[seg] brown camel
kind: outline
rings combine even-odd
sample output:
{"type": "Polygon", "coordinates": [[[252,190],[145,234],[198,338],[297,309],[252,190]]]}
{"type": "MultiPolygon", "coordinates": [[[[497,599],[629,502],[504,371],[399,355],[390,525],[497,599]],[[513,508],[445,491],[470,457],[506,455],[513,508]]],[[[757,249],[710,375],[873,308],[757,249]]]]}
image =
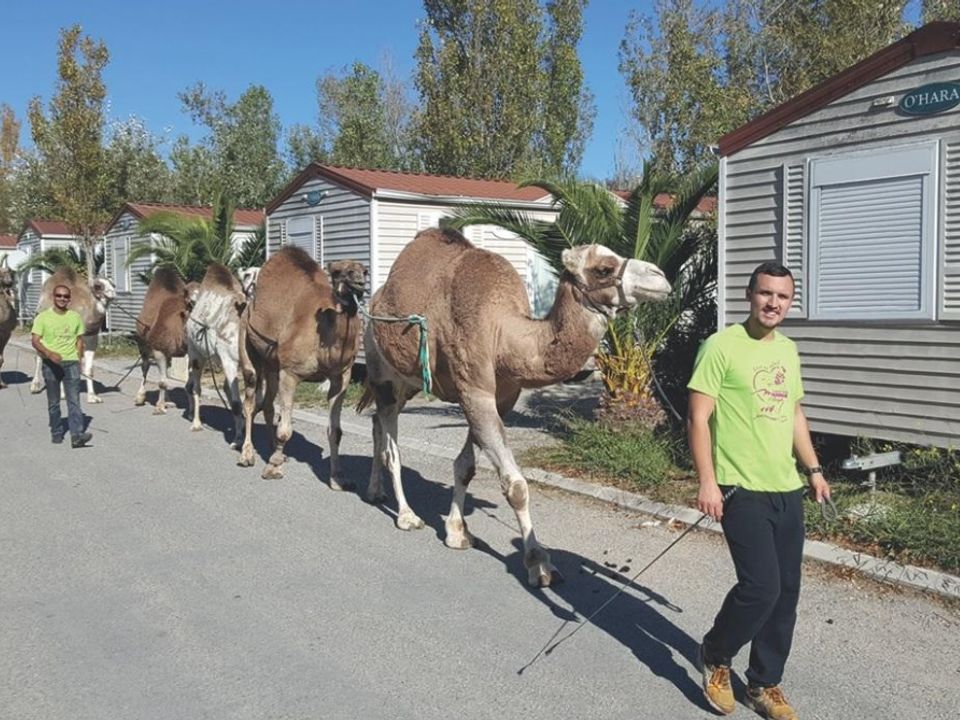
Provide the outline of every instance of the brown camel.
{"type": "Polygon", "coordinates": [[[301,381],[328,381],[329,419],[328,433],[331,461],[330,487],[341,490],[350,484],[341,479],[339,466],[340,420],[343,398],[358,349],[361,326],[357,303],[365,290],[366,270],[359,262],[339,261],[330,264],[331,277],[303,251],[294,247],[285,247],[269,258],[260,271],[252,299],[243,314],[240,333],[240,361],[245,387],[244,407],[245,433],[239,465],[253,466],[254,455],[251,437],[253,416],[262,407],[268,428],[274,425],[274,401],[279,392],[279,418],[270,459],[262,474],[265,479],[283,477],[284,447],[291,435],[293,400],[296,388],[301,381]],[[255,401],[262,398],[262,405],[257,408],[255,401]]]}
{"type": "Polygon", "coordinates": [[[166,414],[166,397],[168,368],[171,358],[187,356],[186,322],[191,308],[191,295],[197,292],[197,283],[186,285],[174,268],[161,266],[155,270],[145,296],[143,305],[136,322],[136,338],[139,348],[143,379],[134,401],[135,405],[142,406],[146,401],[146,383],[151,357],[156,361],[160,375],[158,400],[153,414],[166,414]]]}
{"type": "MultiPolygon", "coordinates": [[[[595,350],[614,314],[644,301],[664,299],[671,287],[657,266],[634,259],[623,259],[602,245],[583,245],[563,251],[564,268],[550,315],[542,320],[531,319],[528,298],[519,275],[504,257],[475,247],[454,229],[422,231],[397,257],[386,281],[371,300],[371,315],[401,317],[417,314],[427,317],[432,393],[442,400],[460,404],[470,428],[464,446],[454,462],[454,498],[446,523],[445,545],[461,550],[473,544],[463,513],[466,489],[476,470],[474,443],[486,453],[498,472],[501,488],[519,523],[530,585],[546,586],[560,578],[546,551],[537,542],[529,513],[527,483],[508,446],[502,419],[512,409],[522,389],[546,386],[572,377],[595,350]]],[[[399,411],[421,389],[421,369],[418,360],[419,331],[416,325],[368,322],[364,337],[368,388],[357,409],[376,399],[376,414],[373,420],[374,457],[367,497],[372,502],[383,500],[381,468],[386,465],[398,504],[397,526],[403,529],[423,528],[423,522],[410,508],[403,493],[397,429],[399,411]]]]}
{"type": "MultiPolygon", "coordinates": [[[[0,371],[2,371],[4,350],[17,323],[16,289],[14,272],[7,266],[7,258],[5,254],[0,261],[0,371]]],[[[0,389],[7,387],[0,373],[0,389]]]]}
{"type": "MultiPolygon", "coordinates": [[[[99,334],[110,302],[115,298],[115,288],[109,279],[97,276],[92,282],[69,266],[60,266],[43,284],[37,309],[38,313],[53,306],[53,290],[62,284],[71,290],[71,298],[68,308],[79,313],[84,324],[84,354],[82,366],[82,372],[86,380],[86,398],[88,403],[103,403],[102,399],[95,393],[93,378],[95,351],[97,347],[99,334]]],[[[39,393],[42,389],[41,357],[37,355],[34,376],[30,389],[32,393],[39,393]]]]}

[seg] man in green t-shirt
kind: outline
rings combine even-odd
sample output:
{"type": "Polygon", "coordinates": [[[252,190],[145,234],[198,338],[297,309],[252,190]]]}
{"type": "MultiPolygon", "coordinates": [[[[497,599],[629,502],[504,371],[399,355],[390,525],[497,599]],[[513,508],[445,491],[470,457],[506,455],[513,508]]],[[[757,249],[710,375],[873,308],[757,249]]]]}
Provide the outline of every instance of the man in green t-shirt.
{"type": "Polygon", "coordinates": [[[79,403],[80,371],[79,358],[83,356],[84,348],[83,338],[84,324],[79,314],[68,309],[71,296],[70,287],[59,285],[53,289],[53,306],[41,312],[35,317],[32,329],[32,345],[43,360],[42,369],[47,392],[49,423],[52,442],[60,444],[64,436],[61,418],[60,390],[62,382],[68,410],[68,426],[71,436],[71,447],[80,448],[90,441],[92,434],[84,431],[84,417],[79,403]]]}
{"type": "Polygon", "coordinates": [[[739,581],[727,595],[710,631],[704,636],[700,652],[705,697],[713,708],[727,715],[736,708],[730,677],[732,658],[750,642],[746,705],[772,720],[796,720],[797,716],[779,687],[793,637],[799,593],[804,530],[802,495],[804,484],[796,470],[796,459],[802,464],[814,500],[822,502],[830,497],[830,488],[820,468],[800,401],[803,396],[799,357],[794,343],[776,330],[786,315],[794,295],[794,279],[788,269],[772,261],[755,268],[745,294],[750,306],[749,319],[713,334],[701,347],[690,382],[688,433],[692,457],[699,479],[698,508],[721,523],[739,581]]]}

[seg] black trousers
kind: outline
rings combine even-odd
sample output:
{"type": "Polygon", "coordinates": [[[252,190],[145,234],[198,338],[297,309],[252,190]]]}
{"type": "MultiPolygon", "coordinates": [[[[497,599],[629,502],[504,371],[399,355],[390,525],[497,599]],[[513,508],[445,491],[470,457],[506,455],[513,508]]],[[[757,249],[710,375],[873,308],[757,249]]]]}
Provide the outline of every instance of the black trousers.
{"type": "MultiPolygon", "coordinates": [[[[803,489],[786,493],[757,492],[738,488],[726,502],[722,519],[722,527],[735,567],[738,582],[727,595],[711,629],[703,639],[706,658],[711,664],[730,665],[732,659],[746,643],[751,643],[749,665],[746,675],[750,686],[772,686],[780,683],[792,642],[800,587],[802,553],[804,538],[803,489]]],[[[731,488],[720,486],[724,494],[731,488]]]]}

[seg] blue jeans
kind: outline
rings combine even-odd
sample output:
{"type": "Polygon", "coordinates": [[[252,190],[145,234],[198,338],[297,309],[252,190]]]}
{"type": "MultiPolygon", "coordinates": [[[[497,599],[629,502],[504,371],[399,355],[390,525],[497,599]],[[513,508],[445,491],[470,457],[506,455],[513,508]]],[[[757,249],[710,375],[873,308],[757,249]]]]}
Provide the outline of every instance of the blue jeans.
{"type": "Polygon", "coordinates": [[[77,439],[84,431],[84,418],[79,399],[81,374],[79,361],[64,361],[60,366],[45,360],[42,365],[42,371],[45,383],[48,403],[49,426],[52,436],[62,437],[60,391],[62,381],[67,404],[68,412],[68,425],[71,436],[77,439]]]}

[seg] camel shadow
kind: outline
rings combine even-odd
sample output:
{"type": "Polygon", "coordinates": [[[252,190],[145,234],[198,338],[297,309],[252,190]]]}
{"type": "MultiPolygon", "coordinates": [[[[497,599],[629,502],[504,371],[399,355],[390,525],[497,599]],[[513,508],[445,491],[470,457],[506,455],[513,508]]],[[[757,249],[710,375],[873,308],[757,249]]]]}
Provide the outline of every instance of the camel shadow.
{"type": "Polygon", "coordinates": [[[9,371],[0,373],[0,379],[8,385],[12,386],[27,383],[31,381],[32,377],[21,371],[17,370],[13,371],[9,371]]]}
{"type": "MultiPolygon", "coordinates": [[[[698,658],[699,640],[691,636],[668,617],[681,614],[684,610],[665,596],[631,579],[629,565],[598,561],[562,549],[550,548],[551,560],[567,580],[544,591],[522,583],[530,594],[548,607],[561,623],[548,643],[541,648],[532,648],[527,664],[517,669],[519,675],[538,664],[548,663],[551,652],[575,652],[573,645],[576,639],[563,640],[625,584],[626,589],[589,621],[589,625],[602,631],[631,651],[637,659],[655,675],[673,684],[691,704],[712,713],[699,684],[698,658]]],[[[522,573],[522,545],[519,539],[514,539],[517,561],[522,573]]],[[[584,627],[580,632],[591,632],[591,627],[584,627]]]]}
{"type": "MultiPolygon", "coordinates": [[[[235,426],[233,413],[219,404],[219,401],[201,397],[200,418],[203,426],[221,434],[223,440],[228,444],[234,440],[234,432],[235,426]]],[[[192,412],[188,409],[183,416],[192,423],[192,412]]],[[[239,442],[243,441],[241,424],[241,435],[239,442]]]]}

